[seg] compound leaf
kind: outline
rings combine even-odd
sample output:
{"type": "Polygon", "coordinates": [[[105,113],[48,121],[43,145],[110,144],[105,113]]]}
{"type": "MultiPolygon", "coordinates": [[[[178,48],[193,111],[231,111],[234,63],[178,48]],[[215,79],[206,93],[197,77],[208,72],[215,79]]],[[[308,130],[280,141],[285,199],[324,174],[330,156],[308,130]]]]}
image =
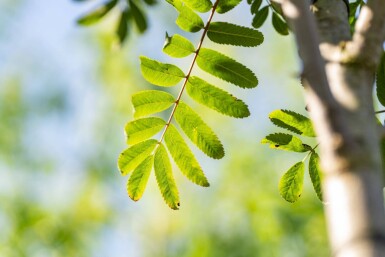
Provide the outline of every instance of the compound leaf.
{"type": "Polygon", "coordinates": [[[301,195],[303,187],[304,169],[305,167],[303,162],[298,162],[287,171],[281,178],[279,184],[279,191],[281,196],[287,201],[292,203],[298,200],[298,199],[301,195]]]}
{"type": "Polygon", "coordinates": [[[200,16],[193,11],[187,6],[183,5],[184,6],[179,7],[179,15],[176,21],[176,23],[181,29],[186,31],[189,32],[197,32],[201,30],[204,26],[204,24],[200,16]]]}
{"type": "Polygon", "coordinates": [[[270,113],[269,117],[272,123],[279,127],[286,129],[298,134],[305,136],[312,137],[316,137],[313,127],[312,123],[310,119],[302,115],[292,111],[286,110],[277,110],[270,113]]]}
{"type": "Polygon", "coordinates": [[[175,112],[175,118],[178,123],[182,129],[192,142],[207,155],[212,158],[217,159],[221,159],[224,155],[224,150],[222,145],[218,138],[208,125],[207,126],[197,113],[194,112],[189,106],[182,102],[180,102],[178,107],[175,112]]]}
{"type": "Polygon", "coordinates": [[[170,124],[167,131],[165,135],[165,142],[170,153],[175,162],[178,166],[182,173],[191,181],[196,184],[204,187],[208,187],[209,185],[208,181],[203,171],[198,162],[183,138],[172,124],[170,124]]]}
{"type": "Polygon", "coordinates": [[[127,123],[125,127],[125,130],[127,139],[127,143],[132,145],[143,141],[150,138],[154,135],[161,131],[164,126],[166,125],[166,123],[163,119],[155,117],[147,117],[149,118],[144,118],[132,121],[127,123]]]}
{"type": "Polygon", "coordinates": [[[383,52],[377,71],[376,76],[376,91],[377,97],[380,103],[384,106],[385,106],[385,52],[383,52]]]}
{"type": "Polygon", "coordinates": [[[171,37],[166,33],[166,40],[162,51],[172,57],[180,58],[185,57],[195,52],[195,49],[193,45],[189,40],[184,37],[177,34],[176,34],[171,37]]]}
{"type": "Polygon", "coordinates": [[[160,144],[156,151],[154,159],[154,169],[158,186],[165,201],[171,209],[177,210],[180,205],[179,195],[174,178],[172,173],[172,169],[170,161],[166,150],[162,144],[160,144]]]}
{"type": "Polygon", "coordinates": [[[204,13],[209,11],[212,7],[212,4],[210,0],[184,0],[183,2],[192,9],[196,11],[204,13]]]}
{"type": "Polygon", "coordinates": [[[174,97],[170,94],[166,92],[154,90],[147,90],[136,93],[132,97],[132,101],[134,108],[134,117],[137,118],[141,117],[162,111],[168,109],[175,101],[174,97]]]}
{"type": "Polygon", "coordinates": [[[153,139],[148,139],[150,140],[147,140],[132,146],[123,151],[120,155],[118,161],[118,166],[122,174],[122,175],[126,175],[133,170],[141,163],[151,154],[155,147],[158,142],[157,141],[153,139]]]}
{"type": "Polygon", "coordinates": [[[131,13],[136,25],[136,26],[140,33],[143,33],[147,28],[148,27],[146,18],[143,12],[139,7],[133,0],[129,0],[129,2],[131,9],[131,13]]]}
{"type": "Polygon", "coordinates": [[[112,0],[106,2],[100,6],[99,6],[88,13],[84,15],[77,20],[77,23],[80,25],[85,25],[83,26],[91,25],[97,22],[103,17],[117,4],[118,0],[112,0]]]}
{"type": "Polygon", "coordinates": [[[242,0],[220,0],[216,9],[216,12],[221,13],[225,13],[229,11],[238,5],[242,0]]]}
{"type": "Polygon", "coordinates": [[[128,194],[132,200],[137,201],[141,198],[144,192],[151,172],[153,165],[153,155],[150,155],[134,170],[128,181],[127,186],[127,190],[128,194]]]}
{"type": "Polygon", "coordinates": [[[196,101],[204,105],[225,115],[237,118],[241,118],[248,117],[250,114],[249,110],[247,106],[242,100],[238,99],[225,91],[216,87],[197,77],[193,77],[195,76],[189,78],[186,85],[186,89],[189,95],[196,101]]]}
{"type": "Polygon", "coordinates": [[[224,22],[212,22],[208,30],[207,35],[211,41],[221,44],[227,44],[231,45],[251,47],[259,45],[263,42],[264,38],[262,33],[254,29],[249,28],[236,25],[224,22]]]}
{"type": "Polygon", "coordinates": [[[301,140],[297,137],[289,134],[280,133],[276,133],[274,134],[270,134],[264,138],[260,143],[269,144],[271,148],[284,150],[296,152],[305,152],[310,150],[311,148],[303,144],[301,140]]]}
{"type": "Polygon", "coordinates": [[[312,152],[309,161],[309,175],[310,175],[313,186],[314,189],[319,199],[322,201],[323,197],[322,195],[321,182],[322,175],[320,167],[320,162],[318,154],[314,152],[312,152]]]}
{"type": "Polygon", "coordinates": [[[237,62],[231,58],[211,49],[201,48],[198,55],[197,59],[197,63],[200,68],[205,71],[217,77],[243,88],[252,88],[256,87],[258,83],[258,79],[251,70],[246,67],[242,64],[237,62]]]}
{"type": "Polygon", "coordinates": [[[259,28],[263,25],[267,18],[269,13],[269,6],[265,6],[255,13],[255,15],[253,19],[252,24],[253,27],[258,29],[259,28]]]}
{"type": "Polygon", "coordinates": [[[176,65],[162,63],[151,59],[141,55],[141,70],[144,78],[149,82],[155,85],[168,87],[173,86],[182,80],[185,76],[182,70],[180,70],[176,65]]]}
{"type": "Polygon", "coordinates": [[[283,20],[279,16],[276,12],[273,12],[272,19],[272,24],[274,28],[279,34],[284,35],[288,35],[289,33],[288,27],[287,23],[283,20]]]}

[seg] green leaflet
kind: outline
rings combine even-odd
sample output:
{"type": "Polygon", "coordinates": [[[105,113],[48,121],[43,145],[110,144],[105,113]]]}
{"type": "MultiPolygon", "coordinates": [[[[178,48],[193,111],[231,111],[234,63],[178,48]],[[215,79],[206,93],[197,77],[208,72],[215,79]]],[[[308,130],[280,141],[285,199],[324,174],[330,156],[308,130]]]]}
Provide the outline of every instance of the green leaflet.
{"type": "Polygon", "coordinates": [[[154,135],[161,131],[162,129],[166,124],[166,123],[163,119],[155,117],[147,117],[149,118],[144,118],[132,121],[127,123],[125,129],[126,134],[127,138],[127,143],[132,145],[140,142],[150,138],[154,135]]]}
{"type": "Polygon", "coordinates": [[[142,33],[146,30],[148,26],[147,23],[146,18],[143,12],[133,0],[128,0],[129,4],[131,8],[131,12],[132,16],[134,19],[136,26],[140,33],[142,33]]]}
{"type": "Polygon", "coordinates": [[[210,186],[203,172],[203,171],[195,157],[186,143],[175,127],[171,124],[170,124],[167,131],[165,135],[165,142],[170,153],[175,162],[178,166],[182,173],[190,180],[194,183],[201,186],[206,187],[210,186]]]}
{"type": "Polygon", "coordinates": [[[253,14],[257,13],[257,12],[261,6],[262,2],[262,0],[254,0],[253,3],[252,3],[250,8],[251,14],[253,14]]]}
{"type": "Polygon", "coordinates": [[[313,129],[312,123],[310,119],[302,115],[292,111],[286,110],[278,110],[271,112],[269,115],[271,122],[277,126],[282,128],[287,129],[295,133],[305,136],[312,137],[316,137],[315,133],[313,129]]]}
{"type": "Polygon", "coordinates": [[[377,71],[376,76],[376,91],[377,97],[380,103],[384,106],[385,106],[385,52],[383,52],[377,71]]]}
{"type": "Polygon", "coordinates": [[[216,9],[216,12],[221,14],[229,11],[238,5],[242,0],[220,0],[216,9]]]}
{"type": "Polygon", "coordinates": [[[306,152],[308,151],[312,148],[308,146],[303,144],[301,140],[297,137],[289,134],[280,133],[276,133],[274,134],[270,134],[264,138],[260,143],[269,144],[271,148],[284,150],[296,152],[306,152]]]}
{"type": "Polygon", "coordinates": [[[298,199],[301,195],[303,187],[304,169],[304,163],[302,162],[298,162],[287,171],[281,178],[279,184],[279,191],[281,196],[287,201],[292,203],[298,200],[298,199]]]}
{"type": "Polygon", "coordinates": [[[288,26],[285,21],[280,18],[277,13],[273,12],[272,19],[272,24],[274,28],[279,34],[284,35],[288,35],[289,33],[288,26]]]}
{"type": "Polygon", "coordinates": [[[169,56],[178,58],[185,57],[195,52],[195,49],[192,43],[187,39],[182,36],[176,34],[171,37],[166,33],[166,40],[163,48],[163,52],[164,52],[169,55],[169,56]]]}
{"type": "Polygon", "coordinates": [[[225,115],[237,118],[241,118],[248,117],[250,114],[249,110],[247,106],[242,100],[238,99],[225,91],[216,87],[197,77],[193,77],[195,76],[189,78],[186,85],[186,89],[189,95],[196,101],[200,103],[225,115]]]}
{"type": "Polygon", "coordinates": [[[258,29],[259,28],[263,25],[267,18],[269,13],[269,6],[265,6],[255,13],[255,15],[253,19],[252,24],[253,27],[258,29]]]}
{"type": "Polygon", "coordinates": [[[137,118],[145,116],[165,110],[169,108],[175,101],[174,97],[170,94],[166,92],[154,90],[147,90],[136,93],[132,97],[132,101],[134,108],[134,117],[137,118]]]}
{"type": "Polygon", "coordinates": [[[125,9],[121,14],[118,24],[118,26],[116,30],[116,34],[119,40],[121,46],[127,37],[128,33],[128,22],[130,18],[130,14],[128,9],[125,9]]]}
{"type": "Polygon", "coordinates": [[[122,174],[122,175],[126,175],[133,170],[141,163],[151,154],[155,147],[158,142],[153,139],[151,139],[132,146],[123,151],[120,155],[118,161],[118,166],[122,174]]]}
{"type": "Polygon", "coordinates": [[[175,112],[175,118],[178,123],[185,133],[196,146],[200,149],[207,155],[212,158],[217,159],[221,159],[224,155],[224,150],[222,145],[218,138],[211,129],[203,121],[189,106],[182,102],[180,102],[178,107],[175,112]]]}
{"type": "Polygon", "coordinates": [[[201,30],[204,26],[204,24],[200,16],[193,11],[188,7],[183,5],[179,9],[179,15],[176,21],[176,23],[181,29],[186,31],[189,32],[197,32],[201,30]]]}
{"type": "Polygon", "coordinates": [[[163,197],[165,201],[171,209],[177,210],[180,205],[179,195],[174,178],[172,173],[172,169],[170,161],[167,153],[165,148],[164,148],[163,144],[160,144],[155,154],[154,161],[154,167],[157,183],[163,197]]]}
{"type": "Polygon", "coordinates": [[[282,17],[283,15],[283,13],[282,8],[280,3],[272,2],[271,1],[271,6],[273,10],[273,12],[277,13],[278,15],[282,17]]]}
{"type": "Polygon", "coordinates": [[[208,30],[207,35],[211,41],[221,44],[225,44],[250,47],[259,45],[263,42],[264,38],[262,33],[258,31],[253,29],[232,24],[224,22],[212,22],[208,30]]]}
{"type": "Polygon", "coordinates": [[[209,49],[201,48],[198,55],[197,59],[197,63],[200,68],[205,71],[217,77],[243,88],[253,88],[257,86],[258,82],[257,78],[252,71],[243,65],[228,57],[216,51],[209,49]]]}
{"type": "Polygon", "coordinates": [[[144,78],[149,82],[155,85],[168,87],[169,86],[173,86],[182,80],[185,76],[182,70],[180,70],[177,66],[170,64],[165,64],[151,59],[144,56],[140,56],[141,64],[141,70],[144,78]]]}
{"type": "Polygon", "coordinates": [[[83,26],[91,25],[97,22],[104,16],[117,4],[118,0],[111,0],[94,9],[88,13],[84,15],[77,20],[77,23],[80,25],[85,25],[83,26]]]}
{"type": "Polygon", "coordinates": [[[184,0],[183,2],[188,6],[194,10],[200,12],[204,13],[209,11],[212,7],[212,4],[210,0],[184,0]]]}
{"type": "Polygon", "coordinates": [[[309,161],[309,175],[310,175],[313,186],[314,189],[319,199],[322,201],[323,199],[322,195],[321,182],[322,175],[320,167],[320,162],[318,154],[314,152],[312,152],[309,161]]]}
{"type": "Polygon", "coordinates": [[[128,194],[132,200],[137,201],[141,198],[144,192],[151,172],[153,165],[153,155],[150,155],[134,170],[128,181],[127,186],[127,190],[128,194]]]}

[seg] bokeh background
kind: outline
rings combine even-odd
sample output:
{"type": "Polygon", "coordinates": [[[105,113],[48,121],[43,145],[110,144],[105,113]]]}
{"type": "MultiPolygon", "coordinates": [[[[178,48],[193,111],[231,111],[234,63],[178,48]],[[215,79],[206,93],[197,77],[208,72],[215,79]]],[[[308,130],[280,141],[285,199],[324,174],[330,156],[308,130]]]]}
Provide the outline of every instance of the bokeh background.
{"type": "MultiPolygon", "coordinates": [[[[171,59],[162,53],[165,30],[171,34],[179,33],[197,42],[199,36],[181,32],[174,23],[176,12],[163,1],[147,10],[150,29],[141,37],[132,29],[128,40],[121,49],[117,49],[113,27],[119,15],[113,12],[96,26],[84,28],[76,25],[76,18],[97,4],[97,0],[79,4],[68,0],[45,1],[37,0],[0,0],[0,257],[223,257],[278,256],[286,257],[329,256],[329,252],[322,207],[311,187],[309,176],[305,176],[305,188],[300,200],[294,204],[287,203],[278,194],[279,177],[291,166],[305,155],[274,151],[259,143],[266,134],[281,131],[272,126],[268,119],[268,113],[276,109],[287,108],[305,114],[302,89],[297,77],[300,71],[292,36],[283,37],[276,34],[269,23],[261,29],[265,35],[265,44],[256,48],[217,47],[206,40],[205,46],[217,48],[253,69],[261,81],[256,89],[242,90],[201,73],[197,68],[193,71],[246,101],[252,113],[247,119],[241,120],[225,117],[198,105],[193,105],[219,136],[225,147],[226,155],[221,161],[211,160],[192,147],[209,179],[212,187],[202,188],[190,183],[175,167],[174,171],[181,197],[181,207],[179,211],[170,210],[162,200],[153,173],[143,198],[135,204],[126,194],[126,177],[121,176],[116,164],[119,153],[126,147],[123,129],[126,122],[132,119],[131,93],[152,88],[140,75],[138,57],[143,54],[162,61],[175,63],[187,70],[190,61],[171,59]]],[[[252,17],[245,2],[232,11],[228,14],[215,16],[215,20],[229,21],[249,27],[252,17]]]]}

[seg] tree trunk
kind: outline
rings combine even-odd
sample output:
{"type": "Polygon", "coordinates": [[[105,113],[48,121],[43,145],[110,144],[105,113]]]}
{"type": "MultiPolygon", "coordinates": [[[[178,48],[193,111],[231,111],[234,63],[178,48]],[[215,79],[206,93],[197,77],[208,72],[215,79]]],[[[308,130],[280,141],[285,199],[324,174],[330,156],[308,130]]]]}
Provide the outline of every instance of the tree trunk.
{"type": "Polygon", "coordinates": [[[344,257],[373,257],[385,256],[385,219],[381,160],[378,131],[373,108],[372,89],[374,81],[374,73],[380,57],[385,36],[385,0],[369,0],[367,6],[361,12],[353,37],[351,36],[346,5],[343,0],[318,0],[312,8],[314,15],[309,12],[309,7],[304,0],[281,0],[283,11],[294,32],[303,64],[303,78],[306,91],[306,101],[319,139],[322,164],[325,174],[323,184],[326,217],[333,256],[344,257]]]}

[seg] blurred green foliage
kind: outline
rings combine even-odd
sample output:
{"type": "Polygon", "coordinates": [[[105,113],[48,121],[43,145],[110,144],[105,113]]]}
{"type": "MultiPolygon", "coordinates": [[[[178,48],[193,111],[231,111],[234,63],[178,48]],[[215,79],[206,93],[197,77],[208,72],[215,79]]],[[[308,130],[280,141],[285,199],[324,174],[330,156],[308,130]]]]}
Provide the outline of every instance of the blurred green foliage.
{"type": "MultiPolygon", "coordinates": [[[[181,210],[176,212],[168,209],[160,198],[154,176],[150,176],[150,184],[140,204],[130,201],[126,195],[124,183],[116,166],[116,157],[123,146],[124,136],[123,132],[124,124],[131,119],[132,108],[129,103],[130,95],[144,84],[138,73],[138,62],[132,56],[136,49],[133,45],[120,53],[112,52],[108,46],[112,38],[101,36],[93,42],[96,54],[88,49],[88,43],[80,46],[85,56],[67,56],[54,52],[65,63],[81,62],[83,58],[90,59],[94,65],[90,68],[83,67],[81,81],[94,81],[78,88],[69,86],[79,77],[60,75],[64,66],[52,71],[56,82],[48,81],[44,67],[37,65],[32,75],[28,71],[29,67],[19,62],[16,71],[9,72],[8,66],[14,67],[17,61],[0,65],[3,71],[0,78],[0,256],[9,257],[106,257],[154,257],[198,257],[205,256],[214,257],[273,256],[282,257],[329,256],[322,206],[314,194],[309,181],[305,181],[306,192],[298,203],[289,204],[282,200],[278,193],[277,186],[280,175],[275,163],[289,167],[289,163],[282,163],[282,156],[268,156],[257,138],[252,135],[229,133],[240,127],[227,118],[219,118],[201,107],[196,109],[221,130],[228,157],[220,162],[203,162],[212,185],[207,189],[202,189],[190,183],[180,174],[176,174],[183,200],[181,210]],[[65,62],[66,58],[71,58],[70,62],[65,62]]],[[[10,47],[0,49],[0,57],[6,50],[21,51],[10,47]]],[[[38,58],[31,52],[25,53],[24,58],[38,58]]],[[[0,36],[0,45],[8,42],[0,36]]],[[[75,36],[72,40],[85,40],[75,36]]],[[[53,3],[46,8],[53,8],[53,3]]]]}

